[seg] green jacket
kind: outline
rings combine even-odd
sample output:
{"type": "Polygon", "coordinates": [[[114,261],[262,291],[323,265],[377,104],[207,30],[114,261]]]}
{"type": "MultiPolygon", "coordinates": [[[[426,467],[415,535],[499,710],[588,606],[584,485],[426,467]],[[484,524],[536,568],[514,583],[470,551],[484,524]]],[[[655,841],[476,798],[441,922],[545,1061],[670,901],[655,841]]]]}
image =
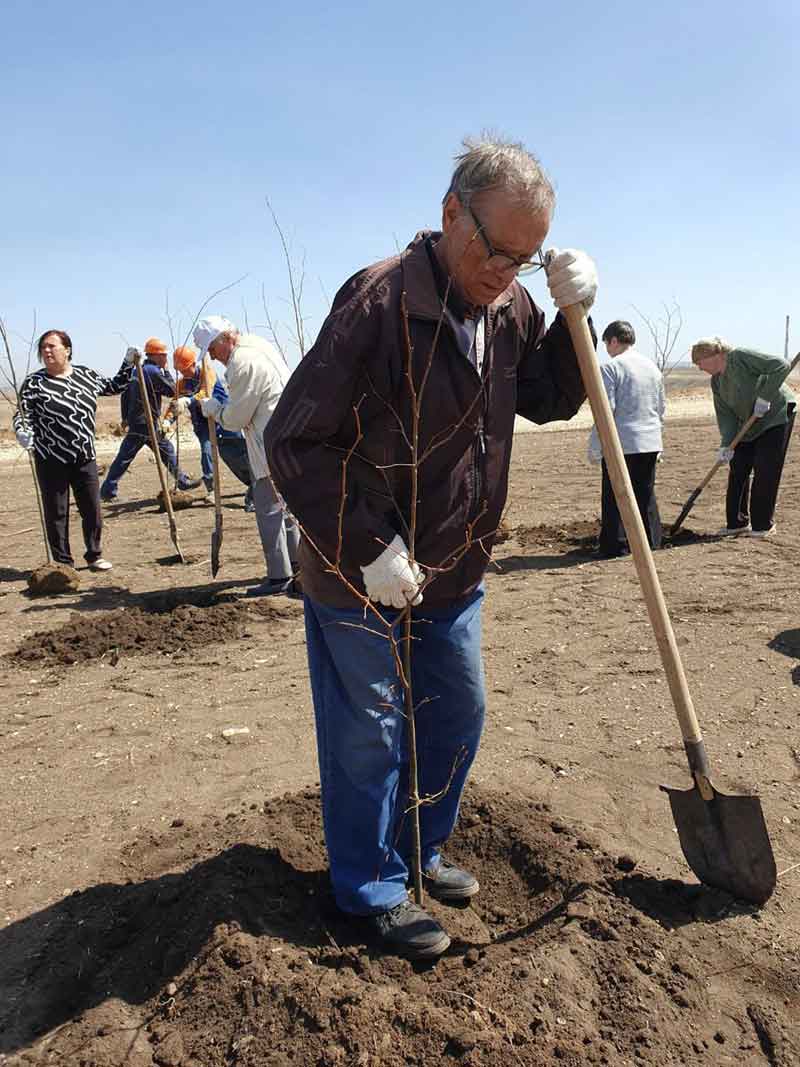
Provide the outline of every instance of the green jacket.
{"type": "Polygon", "coordinates": [[[728,353],[725,371],[712,377],[711,384],[716,416],[721,436],[720,446],[727,448],[752,413],[756,398],[761,397],[771,402],[770,410],[754,423],[743,439],[750,442],[771,428],[787,423],[787,404],[795,401],[794,394],[783,381],[789,365],[782,359],[747,349],[734,349],[728,353]]]}

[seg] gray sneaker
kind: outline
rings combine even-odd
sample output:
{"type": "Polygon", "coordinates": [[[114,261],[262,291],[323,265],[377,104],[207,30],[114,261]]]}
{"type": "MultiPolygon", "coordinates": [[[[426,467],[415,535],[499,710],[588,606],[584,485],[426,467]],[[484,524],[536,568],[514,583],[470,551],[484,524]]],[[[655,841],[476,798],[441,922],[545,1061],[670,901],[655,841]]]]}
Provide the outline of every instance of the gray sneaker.
{"type": "Polygon", "coordinates": [[[438,922],[423,909],[408,899],[387,911],[368,917],[368,922],[380,938],[382,944],[385,949],[411,959],[431,959],[440,955],[450,946],[450,938],[438,922]]]}

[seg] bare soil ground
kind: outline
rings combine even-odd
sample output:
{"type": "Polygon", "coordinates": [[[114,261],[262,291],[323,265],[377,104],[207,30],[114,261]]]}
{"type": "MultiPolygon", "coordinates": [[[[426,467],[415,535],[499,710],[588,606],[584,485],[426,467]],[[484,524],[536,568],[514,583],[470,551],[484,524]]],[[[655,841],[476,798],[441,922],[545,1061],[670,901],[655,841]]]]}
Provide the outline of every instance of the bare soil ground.
{"type": "MultiPolygon", "coordinates": [[[[775,895],[761,911],[699,886],[683,861],[662,782],[687,782],[682,743],[631,560],[598,561],[591,553],[599,511],[599,473],[585,463],[585,429],[518,436],[505,539],[487,581],[484,642],[489,708],[486,733],[451,855],[477,871],[483,891],[466,910],[431,905],[454,937],[450,953],[432,968],[381,956],[360,927],[335,913],[327,887],[301,604],[287,600],[245,604],[238,595],[263,574],[255,525],[234,482],[226,480],[223,569],[212,583],[208,563],[213,510],[199,503],[177,516],[189,566],[176,562],[150,456],[139,457],[107,513],[104,550],[115,566],[107,575],[82,574],[79,594],[29,600],[25,576],[44,559],[27,464],[19,458],[2,466],[0,612],[0,1064],[81,1067],[262,1067],[452,1063],[464,1065],[717,1065],[795,1067],[800,1061],[800,917],[800,639],[794,582],[800,538],[796,441],[789,452],[773,540],[721,540],[723,474],[700,497],[678,542],[657,554],[657,565],[719,787],[760,793],[781,874],[775,895]]],[[[709,418],[668,423],[657,493],[668,524],[713,462],[717,432],[709,418]]]]}

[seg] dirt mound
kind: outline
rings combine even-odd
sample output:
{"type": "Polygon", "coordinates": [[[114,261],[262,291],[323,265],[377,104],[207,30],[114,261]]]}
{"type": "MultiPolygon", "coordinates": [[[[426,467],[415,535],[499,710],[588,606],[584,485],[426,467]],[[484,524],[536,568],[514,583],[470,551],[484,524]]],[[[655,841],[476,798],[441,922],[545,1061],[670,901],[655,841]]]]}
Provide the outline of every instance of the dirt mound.
{"type": "MultiPolygon", "coordinates": [[[[190,491],[177,489],[169,489],[169,495],[173,510],[184,510],[192,507],[193,504],[203,498],[190,491]]],[[[163,491],[162,489],[157,496],[157,500],[160,512],[165,512],[166,508],[163,491]]]]}
{"type": "Polygon", "coordinates": [[[224,601],[207,592],[168,591],[140,595],[130,607],[87,615],[74,611],[67,622],[55,629],[38,631],[28,636],[6,658],[16,666],[65,665],[94,661],[109,655],[112,664],[123,654],[154,653],[165,655],[210,644],[216,645],[243,637],[255,618],[281,619],[291,612],[287,606],[275,604],[252,606],[234,601],[224,601]]]}
{"type": "Polygon", "coordinates": [[[27,579],[28,587],[32,596],[45,596],[76,592],[80,586],[80,576],[75,569],[65,564],[57,563],[44,564],[32,572],[27,579]]]}
{"type": "Polygon", "coordinates": [[[557,525],[543,524],[535,526],[520,525],[512,529],[512,535],[524,548],[547,548],[584,549],[588,551],[595,545],[599,534],[599,523],[595,521],[576,521],[557,525]]]}
{"type": "Polygon", "coordinates": [[[798,1063],[800,1044],[791,1017],[797,997],[797,964],[788,952],[760,958],[770,982],[753,982],[754,954],[765,949],[760,915],[722,894],[637,872],[634,858],[607,856],[579,830],[555,820],[546,804],[472,790],[449,854],[476,872],[483,889],[471,908],[459,909],[428,903],[454,938],[448,954],[433,966],[417,966],[379,953],[359,924],[338,914],[329,897],[317,793],[305,791],[192,828],[176,818],[168,832],[131,843],[124,851],[129,883],[97,885],[0,931],[0,956],[12,978],[0,1017],[0,1047],[10,1054],[5,1063],[149,1067],[260,1067],[458,1063],[470,1067],[653,1064],[762,1064],[784,1067],[798,1063]],[[32,1061],[12,1054],[33,1040],[32,1061]]]}

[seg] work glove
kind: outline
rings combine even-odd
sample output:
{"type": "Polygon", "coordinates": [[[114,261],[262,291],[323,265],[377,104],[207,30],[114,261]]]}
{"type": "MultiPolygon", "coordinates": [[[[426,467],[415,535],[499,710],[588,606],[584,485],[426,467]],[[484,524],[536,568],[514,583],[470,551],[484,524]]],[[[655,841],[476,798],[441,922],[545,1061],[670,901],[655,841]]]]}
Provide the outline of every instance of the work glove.
{"type": "Polygon", "coordinates": [[[422,596],[418,590],[424,579],[424,574],[415,562],[409,559],[407,546],[399,534],[395,536],[389,546],[371,563],[366,566],[361,567],[366,591],[370,599],[378,603],[400,609],[406,607],[409,602],[415,605],[422,603],[422,596]]]}
{"type": "Polygon", "coordinates": [[[593,260],[582,250],[552,248],[543,253],[549,289],[554,302],[559,309],[581,303],[587,311],[594,301],[598,283],[597,271],[593,260]]]}
{"type": "Polygon", "coordinates": [[[766,414],[769,410],[771,406],[771,402],[761,397],[757,397],[754,405],[753,412],[754,415],[759,418],[766,414]]]}
{"type": "Polygon", "coordinates": [[[127,348],[124,358],[124,363],[127,365],[132,365],[138,360],[142,360],[142,352],[137,348],[131,346],[127,348]]]}
{"type": "Polygon", "coordinates": [[[21,448],[27,451],[31,451],[33,447],[34,436],[32,431],[25,428],[21,428],[16,431],[16,439],[21,448]]]}
{"type": "Polygon", "coordinates": [[[181,396],[176,400],[175,405],[176,412],[180,415],[185,415],[189,413],[191,402],[191,398],[185,396],[181,396]]]}
{"type": "Polygon", "coordinates": [[[207,417],[217,418],[223,407],[223,405],[220,401],[213,397],[201,399],[200,405],[203,415],[207,417]]]}
{"type": "Polygon", "coordinates": [[[734,450],[728,447],[721,447],[717,453],[717,462],[723,464],[729,464],[732,459],[734,454],[734,450]]]}

